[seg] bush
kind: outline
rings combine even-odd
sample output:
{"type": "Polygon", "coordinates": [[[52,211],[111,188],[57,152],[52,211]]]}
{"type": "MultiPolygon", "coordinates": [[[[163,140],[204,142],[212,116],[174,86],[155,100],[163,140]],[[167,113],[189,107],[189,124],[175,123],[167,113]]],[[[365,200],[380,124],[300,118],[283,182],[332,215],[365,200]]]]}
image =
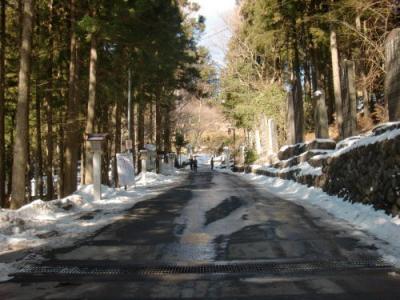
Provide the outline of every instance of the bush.
{"type": "Polygon", "coordinates": [[[257,162],[258,156],[254,149],[250,149],[246,151],[245,158],[245,163],[248,164],[254,163],[256,160],[257,162]]]}

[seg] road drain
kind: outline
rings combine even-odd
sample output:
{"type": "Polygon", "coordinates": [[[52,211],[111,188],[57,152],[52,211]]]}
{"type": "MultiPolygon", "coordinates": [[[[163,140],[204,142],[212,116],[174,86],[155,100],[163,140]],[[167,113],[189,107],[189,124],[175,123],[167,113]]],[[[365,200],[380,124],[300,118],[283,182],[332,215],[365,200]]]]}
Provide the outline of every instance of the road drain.
{"type": "Polygon", "coordinates": [[[55,263],[51,265],[28,265],[21,269],[15,276],[50,276],[55,275],[72,277],[81,276],[160,276],[186,274],[250,274],[258,274],[285,275],[306,273],[333,272],[357,270],[382,270],[393,269],[393,267],[385,263],[381,260],[359,260],[355,261],[316,261],[304,263],[235,263],[179,266],[174,265],[154,266],[143,266],[131,265],[119,266],[103,264],[105,265],[91,265],[64,265],[55,263]]]}

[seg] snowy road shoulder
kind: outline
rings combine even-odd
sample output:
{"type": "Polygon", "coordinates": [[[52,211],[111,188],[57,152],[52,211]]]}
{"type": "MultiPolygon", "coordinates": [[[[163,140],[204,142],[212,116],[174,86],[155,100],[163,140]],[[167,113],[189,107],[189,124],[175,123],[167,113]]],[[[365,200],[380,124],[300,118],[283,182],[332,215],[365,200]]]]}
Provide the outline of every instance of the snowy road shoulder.
{"type": "Polygon", "coordinates": [[[258,186],[265,188],[267,192],[271,193],[283,199],[295,202],[307,208],[311,206],[315,208],[322,209],[337,219],[341,219],[352,225],[357,229],[362,231],[375,238],[364,242],[372,243],[377,247],[380,254],[387,262],[400,268],[400,217],[392,217],[379,210],[375,210],[371,205],[366,205],[358,203],[351,203],[339,197],[328,195],[319,188],[309,187],[292,181],[252,174],[235,174],[258,186]]]}
{"type": "Polygon", "coordinates": [[[152,173],[147,173],[145,181],[138,175],[136,187],[132,187],[126,190],[122,189],[115,189],[104,186],[102,188],[102,201],[94,201],[92,194],[93,186],[82,187],[74,194],[63,199],[46,202],[39,200],[33,202],[15,211],[3,209],[0,210],[0,282],[9,279],[8,275],[16,268],[25,263],[24,260],[17,262],[7,260],[3,258],[17,252],[28,253],[30,249],[45,250],[71,246],[78,240],[88,236],[107,225],[114,222],[123,217],[125,211],[131,208],[137,203],[151,198],[181,183],[186,177],[186,172],[177,172],[172,176],[165,176],[152,173]]]}

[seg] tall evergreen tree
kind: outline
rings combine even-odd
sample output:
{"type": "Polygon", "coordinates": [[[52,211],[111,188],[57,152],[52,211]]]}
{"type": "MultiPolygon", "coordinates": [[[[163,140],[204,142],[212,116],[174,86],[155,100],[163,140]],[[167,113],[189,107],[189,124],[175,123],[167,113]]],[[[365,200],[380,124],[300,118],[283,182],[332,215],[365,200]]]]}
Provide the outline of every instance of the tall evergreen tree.
{"type": "Polygon", "coordinates": [[[11,208],[18,208],[26,203],[26,174],[28,158],[28,144],[29,138],[28,117],[30,86],[31,63],[32,43],[34,8],[34,0],[25,0],[23,7],[22,32],[21,38],[20,65],[18,91],[18,97],[16,117],[16,123],[14,149],[13,170],[12,177],[11,208]]]}

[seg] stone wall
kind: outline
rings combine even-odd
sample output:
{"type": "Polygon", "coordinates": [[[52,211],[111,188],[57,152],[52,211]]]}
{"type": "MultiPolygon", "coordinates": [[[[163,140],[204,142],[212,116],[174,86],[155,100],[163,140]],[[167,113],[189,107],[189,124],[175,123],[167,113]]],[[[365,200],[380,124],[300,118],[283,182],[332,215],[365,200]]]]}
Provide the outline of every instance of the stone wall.
{"type": "Polygon", "coordinates": [[[384,210],[388,213],[398,215],[400,211],[400,142],[400,137],[394,139],[386,140],[381,142],[360,147],[336,157],[331,157],[322,162],[322,174],[315,183],[330,195],[337,195],[351,201],[367,204],[372,204],[375,208],[384,210]]]}
{"type": "MultiPolygon", "coordinates": [[[[337,195],[349,201],[373,205],[377,209],[383,209],[387,214],[400,215],[400,135],[399,124],[377,128],[364,142],[358,138],[349,139],[349,141],[357,140],[362,141],[355,147],[349,146],[343,152],[343,144],[338,144],[335,151],[328,155],[310,155],[305,152],[286,161],[275,164],[269,168],[260,168],[248,167],[246,171],[268,176],[291,180],[307,185],[321,188],[330,195],[337,195]],[[319,172],[306,173],[301,171],[301,166],[297,170],[295,164],[288,169],[287,164],[290,160],[304,164],[304,161],[319,172]]],[[[281,153],[281,157],[287,157],[281,153]]],[[[318,154],[318,150],[313,152],[318,154]]]]}

